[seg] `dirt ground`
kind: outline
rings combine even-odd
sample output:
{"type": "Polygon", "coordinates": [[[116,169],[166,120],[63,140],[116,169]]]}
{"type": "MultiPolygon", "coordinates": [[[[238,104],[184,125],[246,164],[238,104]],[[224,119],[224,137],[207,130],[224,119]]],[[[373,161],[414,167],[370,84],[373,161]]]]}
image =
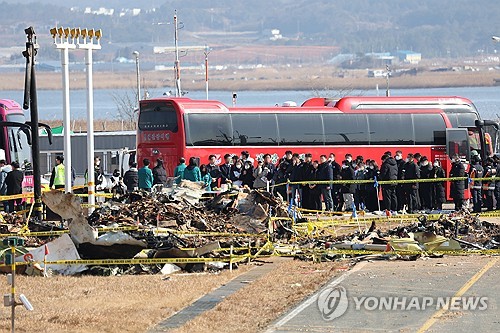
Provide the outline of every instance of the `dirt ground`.
{"type": "MultiPolygon", "coordinates": [[[[36,310],[29,312],[22,307],[16,307],[16,332],[72,332],[76,333],[105,332],[144,332],[158,322],[171,315],[208,292],[251,268],[243,265],[232,273],[226,270],[219,274],[191,274],[173,275],[167,280],[161,275],[135,275],[104,277],[98,276],[65,277],[61,276],[48,278],[16,276],[16,289],[17,295],[24,293],[28,298],[36,310]]],[[[0,312],[0,332],[10,331],[10,309],[2,306],[0,312]]],[[[0,290],[7,294],[10,290],[4,274],[0,279],[0,290]]]]}
{"type": "MultiPolygon", "coordinates": [[[[144,332],[202,296],[252,267],[243,265],[232,273],[225,271],[219,274],[192,274],[172,275],[167,279],[160,275],[97,277],[93,276],[45,278],[18,276],[16,280],[17,295],[23,293],[29,298],[35,309],[32,313],[21,307],[17,307],[16,324],[16,332],[144,332]]],[[[213,310],[185,325],[177,332],[213,332],[218,331],[237,332],[254,332],[264,327],[288,308],[313,292],[331,278],[340,273],[347,263],[325,263],[317,264],[287,259],[273,258],[280,261],[277,268],[227,299],[213,310]],[[236,326],[228,324],[236,322],[241,323],[236,326]]],[[[0,331],[10,331],[10,308],[3,307],[0,313],[0,331]]],[[[0,280],[0,287],[6,294],[9,289],[4,275],[0,280]]]]}
{"type": "Polygon", "coordinates": [[[224,332],[251,333],[260,331],[291,307],[297,304],[307,296],[313,293],[330,279],[345,272],[350,261],[319,263],[315,263],[292,260],[284,260],[277,268],[227,298],[213,309],[204,313],[173,332],[178,333],[207,332],[224,332]]]}

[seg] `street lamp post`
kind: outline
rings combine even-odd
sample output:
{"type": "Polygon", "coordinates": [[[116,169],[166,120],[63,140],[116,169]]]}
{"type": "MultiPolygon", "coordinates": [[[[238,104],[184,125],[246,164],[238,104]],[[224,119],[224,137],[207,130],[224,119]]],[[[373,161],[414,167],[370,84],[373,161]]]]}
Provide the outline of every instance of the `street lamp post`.
{"type": "Polygon", "coordinates": [[[71,135],[70,131],[71,127],[70,122],[70,107],[69,84],[69,49],[74,49],[77,47],[74,43],[74,36],[70,36],[70,29],[61,27],[57,28],[54,28],[50,30],[56,48],[61,50],[62,83],[63,89],[63,129],[64,147],[65,169],[65,192],[72,192],[72,187],[71,182],[72,178],[71,143],[71,135]]]}
{"type": "Polygon", "coordinates": [[[70,121],[69,94],[69,49],[82,49],[86,50],[86,70],[87,92],[87,150],[88,166],[87,170],[89,202],[90,207],[88,211],[92,212],[95,203],[94,188],[95,184],[93,168],[94,150],[93,106],[93,102],[92,51],[101,49],[100,41],[102,34],[101,30],[94,31],[94,29],[64,28],[61,27],[49,29],[57,49],[61,49],[61,61],[63,76],[63,103],[64,115],[63,119],[64,133],[65,178],[65,188],[66,192],[71,192],[72,182],[71,144],[70,121]]]}
{"type": "Polygon", "coordinates": [[[140,77],[139,58],[140,53],[138,51],[134,51],[133,54],[135,56],[136,68],[136,76],[137,84],[136,82],[137,96],[137,107],[139,110],[139,105],[141,97],[140,77]]]}
{"type": "Polygon", "coordinates": [[[86,50],[86,64],[87,98],[87,177],[89,213],[90,214],[94,211],[95,199],[94,151],[94,115],[93,92],[93,50],[101,50],[100,40],[102,36],[102,31],[100,30],[95,31],[92,29],[88,30],[84,29],[77,29],[78,37],[78,43],[77,44],[78,48],[86,50]],[[82,41],[80,42],[80,36],[82,37],[82,41]]]}

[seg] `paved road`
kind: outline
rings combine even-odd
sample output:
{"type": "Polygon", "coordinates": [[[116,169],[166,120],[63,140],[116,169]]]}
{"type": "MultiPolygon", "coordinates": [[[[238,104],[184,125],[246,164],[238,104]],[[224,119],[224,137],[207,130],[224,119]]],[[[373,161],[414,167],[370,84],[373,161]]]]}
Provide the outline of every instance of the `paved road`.
{"type": "Polygon", "coordinates": [[[317,306],[317,293],[271,325],[267,332],[441,332],[500,332],[500,257],[469,257],[448,257],[437,259],[419,260],[415,262],[398,262],[378,261],[361,263],[338,279],[331,280],[330,286],[344,287],[347,292],[348,307],[344,315],[326,322],[317,306]],[[460,310],[438,311],[435,305],[427,306],[425,310],[404,311],[400,310],[366,310],[375,304],[366,302],[356,311],[355,297],[382,297],[393,296],[420,297],[419,305],[423,303],[423,297],[433,297],[432,301],[436,302],[435,297],[462,296],[488,297],[486,311],[468,311],[460,310]]]}

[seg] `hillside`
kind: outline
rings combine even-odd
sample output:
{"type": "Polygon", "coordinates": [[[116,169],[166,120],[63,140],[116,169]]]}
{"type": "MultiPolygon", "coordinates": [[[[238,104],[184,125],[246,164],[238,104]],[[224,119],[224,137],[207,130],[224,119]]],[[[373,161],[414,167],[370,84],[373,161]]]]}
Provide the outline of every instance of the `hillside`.
{"type": "Polygon", "coordinates": [[[43,31],[54,25],[99,27],[103,29],[108,42],[118,44],[143,43],[172,43],[171,27],[157,25],[172,21],[173,9],[177,9],[184,27],[181,31],[182,42],[200,44],[269,44],[335,46],[348,53],[393,51],[397,49],[419,51],[426,57],[459,57],[491,52],[496,46],[491,41],[491,35],[500,34],[500,7],[496,0],[442,0],[438,1],[428,0],[415,1],[399,0],[372,1],[368,0],[335,1],[327,0],[216,0],[206,1],[192,0],[116,1],[82,0],[78,1],[68,0],[63,5],[49,0],[34,0],[34,4],[9,1],[0,3],[0,43],[4,46],[18,45],[25,26],[34,25],[43,31]],[[116,9],[112,16],[103,15],[83,14],[86,7],[94,8],[103,7],[116,9]],[[271,29],[279,29],[283,38],[276,41],[269,41],[271,29]],[[135,17],[122,11],[127,8],[143,8],[135,17]]]}

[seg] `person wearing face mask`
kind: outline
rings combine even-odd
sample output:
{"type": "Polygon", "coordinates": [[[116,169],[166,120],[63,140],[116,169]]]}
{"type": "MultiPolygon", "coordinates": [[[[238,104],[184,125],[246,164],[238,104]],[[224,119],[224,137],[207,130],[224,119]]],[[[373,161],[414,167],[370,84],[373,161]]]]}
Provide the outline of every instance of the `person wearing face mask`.
{"type": "MultiPolygon", "coordinates": [[[[311,207],[310,209],[318,211],[322,211],[322,202],[321,200],[322,190],[319,184],[309,184],[310,192],[310,199],[311,207]]],[[[319,177],[320,169],[319,171],[320,166],[319,162],[317,160],[313,161],[311,165],[312,167],[310,171],[310,177],[309,175],[310,180],[321,180],[319,177]]]]}
{"type": "MultiPolygon", "coordinates": [[[[406,200],[408,207],[408,213],[413,214],[418,208],[417,194],[418,192],[418,183],[404,183],[404,187],[406,195],[406,200]]],[[[408,154],[407,157],[406,162],[403,168],[403,180],[415,180],[420,178],[420,170],[414,159],[414,154],[408,154]]]]}
{"type": "MultiPolygon", "coordinates": [[[[442,205],[446,202],[445,187],[445,182],[433,182],[433,207],[435,210],[442,211],[442,205]]],[[[433,169],[434,169],[433,173],[435,178],[445,178],[446,176],[445,172],[440,163],[438,159],[433,164],[433,169]]]]}
{"type": "MultiPolygon", "coordinates": [[[[336,211],[340,211],[342,208],[343,200],[341,196],[340,190],[341,186],[338,184],[332,184],[331,190],[334,209],[336,211]]],[[[335,155],[334,153],[330,153],[329,157],[329,161],[333,171],[333,180],[339,180],[340,178],[341,166],[335,160],[335,155]]]]}
{"type": "MultiPolygon", "coordinates": [[[[428,211],[432,210],[433,206],[432,191],[432,182],[423,182],[419,184],[419,196],[421,200],[421,209],[428,211]]],[[[434,171],[433,167],[429,162],[427,157],[423,156],[421,159],[420,172],[420,179],[430,179],[434,178],[434,171]]]]}
{"type": "Polygon", "coordinates": [[[480,163],[480,159],[474,156],[471,159],[472,165],[471,170],[469,174],[469,178],[473,180],[471,188],[472,199],[473,203],[473,212],[477,213],[481,213],[482,203],[482,180],[474,180],[477,178],[482,178],[483,176],[484,170],[480,163]]]}
{"type": "MultiPolygon", "coordinates": [[[[351,210],[354,202],[354,194],[356,191],[356,184],[350,183],[343,183],[341,188],[341,192],[343,197],[344,205],[344,210],[351,210]]],[[[355,179],[355,171],[350,162],[346,160],[342,161],[341,180],[346,180],[350,181],[355,179]]]]}
{"type": "MultiPolygon", "coordinates": [[[[404,188],[402,183],[398,183],[396,187],[396,195],[398,199],[397,206],[397,210],[402,212],[405,201],[403,199],[405,196],[404,188]]],[[[403,154],[401,150],[399,150],[395,152],[395,156],[394,158],[396,161],[398,169],[398,180],[402,180],[402,176],[403,168],[405,163],[405,159],[403,158],[403,154]]]]}
{"type": "MultiPolygon", "coordinates": [[[[373,212],[378,210],[378,199],[379,201],[378,193],[379,187],[374,184],[370,183],[366,185],[366,207],[367,211],[373,212]]],[[[380,174],[377,163],[373,160],[367,160],[367,169],[365,175],[365,180],[375,180],[375,178],[380,181],[380,174]]]]}
{"type": "MultiPolygon", "coordinates": [[[[305,161],[301,165],[301,174],[303,178],[303,181],[311,181],[315,180],[314,169],[312,163],[312,153],[305,153],[305,161]]],[[[301,186],[302,192],[301,207],[307,209],[314,209],[313,206],[312,189],[309,184],[305,184],[301,186]]]]}
{"type": "MultiPolygon", "coordinates": [[[[366,205],[365,201],[366,191],[366,184],[362,183],[358,183],[360,184],[355,184],[354,199],[355,206],[358,211],[362,206],[365,207],[366,205]]],[[[357,167],[354,172],[354,179],[357,180],[365,180],[366,170],[365,166],[361,159],[356,158],[359,162],[358,161],[357,167]]]]}
{"type": "MultiPolygon", "coordinates": [[[[317,176],[317,180],[324,181],[333,181],[333,171],[331,166],[327,159],[326,155],[320,155],[320,162],[318,169],[317,176]]],[[[321,190],[321,194],[325,203],[326,211],[333,211],[333,200],[331,194],[331,184],[319,184],[317,187],[321,190]]]]}
{"type": "MultiPolygon", "coordinates": [[[[298,155],[300,154],[294,153],[292,159],[292,170],[290,174],[290,179],[289,177],[290,182],[300,182],[304,181],[304,177],[303,172],[302,163],[298,155]]],[[[300,184],[291,184],[290,187],[290,191],[291,193],[290,198],[293,204],[301,208],[302,192],[302,188],[300,184]]]]}
{"type": "Polygon", "coordinates": [[[253,184],[255,179],[253,175],[253,162],[252,162],[248,160],[244,162],[244,166],[241,172],[239,179],[242,183],[243,186],[248,186],[249,188],[253,188],[253,184]]]}
{"type": "Polygon", "coordinates": [[[240,178],[243,168],[243,164],[241,160],[237,159],[238,160],[235,160],[234,164],[231,169],[230,178],[233,185],[241,186],[242,184],[242,180],[241,182],[240,178]]]}
{"type": "MultiPolygon", "coordinates": [[[[380,180],[387,181],[393,181],[397,180],[397,176],[398,172],[397,165],[395,159],[386,154],[381,157],[383,163],[380,170],[380,180]]],[[[396,188],[396,184],[384,184],[382,186],[383,200],[385,209],[392,212],[396,212],[397,206],[396,188]]]]}
{"type": "MultiPolygon", "coordinates": [[[[458,211],[462,209],[464,202],[464,198],[465,182],[462,180],[451,181],[450,195],[453,199],[455,206],[455,210],[458,211]]],[[[465,168],[457,154],[453,154],[452,159],[452,165],[451,169],[449,173],[449,177],[465,177],[465,168]]]]}

